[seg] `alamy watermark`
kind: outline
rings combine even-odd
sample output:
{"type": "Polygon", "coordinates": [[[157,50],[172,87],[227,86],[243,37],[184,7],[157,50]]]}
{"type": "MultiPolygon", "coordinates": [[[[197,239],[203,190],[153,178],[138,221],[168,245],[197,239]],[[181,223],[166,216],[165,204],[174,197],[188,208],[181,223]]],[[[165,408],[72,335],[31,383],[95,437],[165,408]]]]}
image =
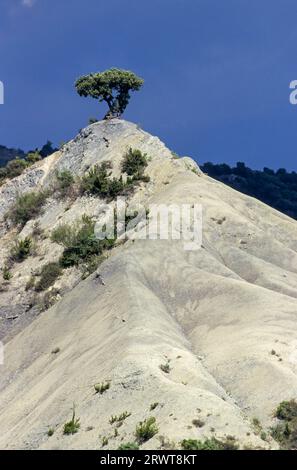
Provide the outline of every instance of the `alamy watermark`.
{"type": "Polygon", "coordinates": [[[153,240],[179,240],[183,241],[183,249],[187,251],[192,251],[200,249],[202,244],[202,206],[198,204],[152,204],[147,207],[140,204],[132,206],[127,205],[125,197],[118,197],[115,206],[107,205],[101,206],[97,221],[95,225],[95,237],[100,240],[108,239],[153,240]]]}

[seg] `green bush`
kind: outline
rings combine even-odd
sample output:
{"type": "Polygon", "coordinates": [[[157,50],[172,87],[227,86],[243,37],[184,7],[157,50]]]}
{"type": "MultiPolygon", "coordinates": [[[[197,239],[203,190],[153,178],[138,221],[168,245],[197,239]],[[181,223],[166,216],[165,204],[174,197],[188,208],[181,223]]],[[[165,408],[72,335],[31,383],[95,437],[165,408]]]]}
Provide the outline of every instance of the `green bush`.
{"type": "Polygon", "coordinates": [[[10,281],[12,277],[12,274],[8,266],[6,264],[2,269],[2,275],[4,280],[6,281],[10,281]]]}
{"type": "Polygon", "coordinates": [[[48,196],[46,192],[41,191],[39,192],[30,192],[18,197],[14,205],[7,214],[7,218],[9,218],[15,225],[19,225],[23,226],[30,220],[40,215],[42,208],[45,203],[48,196]]]}
{"type": "Polygon", "coordinates": [[[35,289],[38,293],[45,290],[52,286],[62,273],[62,269],[59,263],[55,262],[51,262],[43,266],[40,276],[40,278],[35,287],[35,289]]]}
{"type": "Polygon", "coordinates": [[[94,234],[95,222],[90,217],[84,216],[80,222],[72,225],[65,224],[60,226],[52,232],[51,240],[64,246],[64,251],[60,260],[60,264],[64,269],[73,266],[77,266],[83,262],[87,263],[99,256],[102,255],[103,250],[112,248],[115,242],[115,239],[111,240],[103,239],[105,240],[98,240],[94,234]]]}
{"type": "Polygon", "coordinates": [[[110,385],[110,381],[98,384],[95,384],[94,386],[95,392],[100,394],[100,395],[104,394],[108,389],[109,391],[110,385]]]}
{"type": "Polygon", "coordinates": [[[136,428],[136,433],[135,433],[137,440],[140,444],[147,441],[153,437],[153,436],[159,432],[158,426],[157,426],[155,417],[152,417],[148,418],[144,421],[139,423],[136,428]]]}
{"type": "Polygon", "coordinates": [[[295,418],[297,417],[297,403],[294,399],[289,401],[285,401],[281,402],[277,408],[275,415],[278,419],[284,420],[287,421],[291,421],[295,418]]]}
{"type": "Polygon", "coordinates": [[[288,401],[284,401],[280,403],[275,412],[275,416],[283,422],[278,424],[273,428],[271,430],[271,434],[274,439],[279,442],[281,448],[291,450],[295,450],[297,447],[297,404],[295,400],[288,401]]]}
{"type": "Polygon", "coordinates": [[[111,416],[110,421],[109,419],[110,424],[119,423],[117,424],[122,424],[127,418],[131,416],[131,413],[126,411],[124,412],[118,416],[111,416]]]}
{"type": "Polygon", "coordinates": [[[63,434],[67,435],[74,434],[78,432],[80,428],[80,420],[78,417],[77,419],[75,413],[75,409],[73,406],[73,412],[72,419],[64,425],[63,434]]]}
{"type": "Polygon", "coordinates": [[[111,174],[110,170],[111,166],[110,162],[104,162],[99,165],[95,165],[94,167],[90,169],[88,173],[83,177],[81,185],[82,191],[99,196],[103,198],[113,198],[122,193],[125,187],[125,185],[121,177],[119,179],[115,178],[110,179],[111,174]]]}
{"type": "Polygon", "coordinates": [[[146,154],[142,154],[140,150],[130,148],[123,158],[121,166],[122,171],[129,176],[133,176],[137,179],[142,179],[145,168],[148,166],[146,154]]]}
{"type": "Polygon", "coordinates": [[[56,181],[54,187],[55,191],[62,197],[65,197],[70,194],[71,189],[72,189],[75,182],[75,181],[74,177],[71,172],[67,170],[64,170],[60,172],[56,172],[56,181]]]}
{"type": "Polygon", "coordinates": [[[41,160],[42,158],[42,157],[38,151],[33,151],[35,152],[29,152],[26,157],[26,159],[29,164],[33,164],[41,160]]]}
{"type": "Polygon", "coordinates": [[[211,451],[218,450],[238,450],[238,446],[235,441],[232,437],[227,438],[225,441],[221,441],[213,437],[204,441],[191,439],[185,439],[181,442],[181,446],[183,450],[213,450],[211,451]]]}
{"type": "Polygon", "coordinates": [[[134,443],[129,442],[127,443],[119,445],[121,446],[117,449],[120,450],[139,450],[139,445],[137,443],[133,442],[134,443]]]}
{"type": "Polygon", "coordinates": [[[26,237],[25,239],[16,241],[11,251],[11,258],[13,261],[20,262],[24,261],[31,254],[32,246],[32,241],[30,237],[26,237]]]}

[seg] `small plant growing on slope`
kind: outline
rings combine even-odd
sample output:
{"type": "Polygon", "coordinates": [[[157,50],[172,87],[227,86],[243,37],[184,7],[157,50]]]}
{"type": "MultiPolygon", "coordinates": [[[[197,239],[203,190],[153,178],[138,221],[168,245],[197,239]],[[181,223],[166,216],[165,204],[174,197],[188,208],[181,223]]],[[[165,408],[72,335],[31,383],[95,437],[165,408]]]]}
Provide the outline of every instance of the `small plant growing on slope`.
{"type": "Polygon", "coordinates": [[[31,254],[32,246],[32,241],[30,237],[26,237],[25,239],[16,241],[11,251],[11,258],[13,261],[20,262],[24,261],[31,254]]]}
{"type": "Polygon", "coordinates": [[[277,408],[274,416],[283,422],[277,424],[274,428],[271,429],[271,434],[274,439],[280,443],[282,449],[290,449],[295,450],[297,447],[297,404],[295,400],[281,402],[277,408]]]}
{"type": "Polygon", "coordinates": [[[110,421],[109,419],[110,424],[117,423],[118,423],[122,424],[127,418],[131,416],[131,413],[126,411],[121,414],[122,415],[116,416],[111,416],[110,421]]]}
{"type": "Polygon", "coordinates": [[[76,418],[75,410],[75,406],[73,406],[73,410],[72,419],[64,425],[63,434],[67,435],[74,434],[78,432],[80,428],[80,419],[78,418],[76,418]]]}
{"type": "Polygon", "coordinates": [[[24,226],[28,221],[40,215],[42,208],[46,201],[48,195],[49,194],[43,191],[38,192],[30,192],[18,197],[13,207],[10,209],[6,215],[6,218],[10,219],[14,225],[19,225],[24,226]]]}
{"type": "Polygon", "coordinates": [[[41,292],[47,289],[54,284],[57,279],[58,279],[62,272],[62,269],[58,262],[52,262],[47,264],[43,267],[41,271],[40,278],[35,287],[36,292],[41,292]]]}
{"type": "Polygon", "coordinates": [[[169,374],[171,370],[170,363],[168,360],[166,364],[162,364],[159,366],[161,370],[162,371],[167,374],[169,374]]]}
{"type": "Polygon", "coordinates": [[[94,386],[95,392],[101,395],[105,393],[106,391],[110,389],[110,383],[109,381],[98,384],[95,384],[94,386]]]}
{"type": "Polygon", "coordinates": [[[232,437],[227,438],[225,441],[221,441],[213,437],[204,441],[191,439],[185,439],[181,442],[181,446],[183,450],[208,450],[213,451],[218,450],[216,451],[227,450],[238,450],[238,446],[235,441],[232,437]]]}
{"type": "Polygon", "coordinates": [[[104,162],[99,165],[96,165],[92,168],[89,171],[82,179],[81,188],[83,192],[85,192],[96,195],[102,198],[110,198],[112,199],[123,192],[125,185],[122,178],[110,178],[111,174],[110,170],[111,166],[110,162],[104,162]]]}
{"type": "Polygon", "coordinates": [[[287,421],[291,421],[295,418],[297,417],[297,403],[294,399],[289,401],[285,401],[281,402],[277,408],[275,415],[278,419],[287,421]]]}
{"type": "Polygon", "coordinates": [[[121,444],[118,449],[119,450],[139,450],[139,445],[137,443],[133,442],[127,442],[129,443],[121,444]]]}
{"type": "Polygon", "coordinates": [[[56,172],[56,181],[54,185],[54,189],[58,194],[61,197],[65,197],[69,195],[73,186],[75,182],[74,178],[71,172],[67,170],[62,170],[64,171],[56,172]]]}
{"type": "Polygon", "coordinates": [[[71,225],[65,224],[58,227],[54,230],[51,237],[51,240],[64,246],[64,251],[60,260],[60,264],[64,269],[73,266],[78,266],[83,262],[88,263],[98,257],[98,264],[100,260],[99,257],[104,252],[102,251],[110,249],[114,246],[116,239],[110,239],[98,240],[95,234],[95,224],[90,217],[84,215],[78,223],[71,225]]]}
{"type": "Polygon", "coordinates": [[[121,166],[122,171],[128,175],[128,176],[132,176],[136,181],[142,178],[144,173],[145,168],[148,166],[147,159],[147,155],[142,153],[140,150],[130,148],[123,158],[121,166]]]}
{"type": "Polygon", "coordinates": [[[159,432],[158,426],[157,426],[155,417],[149,417],[144,421],[139,423],[136,428],[136,433],[135,433],[137,440],[140,444],[146,442],[159,432]]]}
{"type": "Polygon", "coordinates": [[[6,264],[2,269],[2,275],[4,280],[6,281],[10,281],[12,277],[13,277],[11,272],[8,266],[6,264]]]}

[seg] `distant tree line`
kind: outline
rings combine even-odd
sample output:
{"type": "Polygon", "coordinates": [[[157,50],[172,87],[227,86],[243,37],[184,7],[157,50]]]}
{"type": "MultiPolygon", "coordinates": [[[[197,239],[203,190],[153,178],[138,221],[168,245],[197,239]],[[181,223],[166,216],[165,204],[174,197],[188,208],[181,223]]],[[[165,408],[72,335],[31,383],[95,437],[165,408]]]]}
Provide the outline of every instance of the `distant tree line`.
{"type": "Polygon", "coordinates": [[[49,140],[41,148],[37,148],[26,153],[19,149],[9,149],[3,146],[0,146],[0,185],[7,180],[19,176],[27,167],[44,158],[52,154],[57,150],[49,140]]]}
{"type": "Polygon", "coordinates": [[[226,164],[215,164],[208,162],[201,166],[202,171],[212,177],[222,182],[243,193],[256,198],[270,206],[297,220],[297,172],[289,172],[282,168],[275,171],[266,167],[262,171],[258,170],[253,170],[249,168],[242,162],[238,162],[234,168],[226,164]]]}

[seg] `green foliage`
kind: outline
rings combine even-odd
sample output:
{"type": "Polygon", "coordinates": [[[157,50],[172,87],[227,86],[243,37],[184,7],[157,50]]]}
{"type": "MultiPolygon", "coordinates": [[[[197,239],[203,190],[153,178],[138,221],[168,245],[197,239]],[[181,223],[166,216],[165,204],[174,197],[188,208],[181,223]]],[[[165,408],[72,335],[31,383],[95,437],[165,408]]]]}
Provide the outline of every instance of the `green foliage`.
{"type": "Polygon", "coordinates": [[[118,423],[122,424],[122,422],[126,420],[131,414],[132,413],[126,411],[124,412],[118,416],[111,416],[110,421],[109,419],[110,424],[118,423]]]}
{"type": "Polygon", "coordinates": [[[60,197],[64,197],[68,196],[75,182],[75,180],[71,172],[67,170],[62,170],[64,171],[56,172],[56,181],[54,186],[55,192],[56,190],[60,197]]]}
{"type": "Polygon", "coordinates": [[[164,364],[162,364],[159,366],[161,370],[162,371],[167,374],[169,374],[171,369],[170,364],[170,362],[168,361],[164,364]]]}
{"type": "Polygon", "coordinates": [[[6,217],[10,219],[15,225],[19,225],[23,226],[30,220],[40,215],[42,208],[46,201],[48,194],[45,192],[42,191],[38,192],[30,192],[18,197],[14,205],[7,214],[6,217]]]}
{"type": "Polygon", "coordinates": [[[80,222],[72,225],[66,224],[61,225],[52,232],[51,239],[52,241],[64,246],[64,251],[60,260],[60,264],[64,269],[73,266],[77,266],[82,263],[91,264],[96,258],[99,264],[99,258],[105,250],[111,249],[115,243],[115,239],[110,239],[98,240],[95,235],[95,223],[89,216],[83,216],[80,222]]]}
{"type": "Polygon", "coordinates": [[[2,177],[8,178],[11,179],[16,177],[22,174],[24,170],[28,167],[28,163],[23,159],[17,158],[13,160],[12,160],[7,164],[5,168],[1,169],[2,171],[2,177]]]}
{"type": "Polygon", "coordinates": [[[6,264],[2,269],[2,275],[4,280],[6,281],[10,281],[12,277],[13,277],[11,272],[8,266],[6,264]]]}
{"type": "Polygon", "coordinates": [[[20,262],[24,261],[31,254],[32,246],[32,241],[30,237],[26,237],[25,239],[16,241],[11,251],[11,258],[13,261],[20,262]]]}
{"type": "Polygon", "coordinates": [[[127,442],[129,443],[121,444],[118,449],[119,450],[139,450],[139,445],[137,443],[133,442],[127,442]]]}
{"type": "Polygon", "coordinates": [[[53,428],[49,428],[47,433],[48,437],[52,437],[55,431],[53,428]]]}
{"type": "Polygon", "coordinates": [[[275,415],[281,422],[271,429],[271,434],[274,439],[279,442],[280,446],[284,449],[293,450],[297,449],[297,404],[295,400],[288,401],[284,401],[280,403],[276,410],[275,415]]]}
{"type": "Polygon", "coordinates": [[[36,292],[40,292],[46,290],[54,284],[57,279],[58,279],[62,272],[62,269],[59,263],[55,262],[51,262],[42,267],[40,278],[38,282],[35,287],[36,292]]]}
{"type": "Polygon", "coordinates": [[[290,173],[283,169],[275,171],[265,167],[263,171],[253,170],[247,167],[242,162],[238,162],[236,167],[231,167],[225,164],[214,164],[209,162],[201,166],[201,170],[210,176],[230,186],[235,189],[258,199],[263,202],[297,220],[297,173],[293,171],[290,173]]]}
{"type": "Polygon", "coordinates": [[[99,383],[94,385],[95,392],[101,395],[105,393],[106,391],[110,389],[110,382],[108,381],[106,382],[99,383]]]}
{"type": "Polygon", "coordinates": [[[287,421],[291,421],[297,417],[297,403],[294,399],[289,401],[285,401],[281,402],[277,408],[275,415],[278,419],[287,421]]]}
{"type": "Polygon", "coordinates": [[[102,447],[104,447],[108,445],[109,441],[109,440],[105,435],[102,439],[102,447]]]}
{"type": "Polygon", "coordinates": [[[149,440],[150,439],[159,432],[158,426],[157,426],[155,417],[149,417],[144,421],[139,423],[136,428],[136,433],[135,433],[137,440],[140,444],[149,440]]]}
{"type": "Polygon", "coordinates": [[[97,99],[101,102],[105,101],[109,107],[109,111],[105,118],[118,117],[125,111],[130,99],[130,91],[137,91],[143,86],[144,80],[137,76],[132,72],[114,68],[110,69],[100,73],[94,73],[81,77],[76,81],[75,86],[79,95],[85,97],[90,97],[97,99]]]}
{"type": "Polygon", "coordinates": [[[33,164],[42,159],[42,158],[39,152],[37,151],[32,151],[34,152],[29,152],[26,157],[26,159],[29,164],[33,164]]]}
{"type": "Polygon", "coordinates": [[[88,173],[83,177],[81,185],[82,191],[85,192],[96,195],[103,198],[110,198],[112,199],[123,192],[125,185],[122,178],[110,178],[111,172],[107,170],[111,170],[111,164],[108,162],[104,162],[99,165],[95,165],[94,167],[90,169],[88,173]]]}
{"type": "Polygon", "coordinates": [[[160,402],[154,402],[156,403],[152,403],[150,406],[150,411],[152,411],[156,409],[158,407],[159,403],[160,402]]]}
{"type": "Polygon", "coordinates": [[[68,422],[64,424],[63,434],[67,435],[74,434],[78,432],[80,428],[80,419],[76,417],[75,411],[75,407],[73,405],[73,410],[72,419],[68,422]]]}
{"type": "Polygon", "coordinates": [[[199,419],[193,419],[192,423],[195,427],[200,428],[202,428],[205,424],[205,422],[203,420],[199,419]]]}
{"type": "Polygon", "coordinates": [[[204,441],[191,439],[184,439],[181,444],[183,450],[209,450],[213,451],[230,450],[238,450],[238,446],[235,441],[233,437],[228,437],[225,441],[221,441],[213,437],[204,441]]]}
{"type": "Polygon", "coordinates": [[[145,168],[148,166],[146,154],[142,154],[141,150],[130,148],[128,152],[124,155],[121,166],[122,171],[128,175],[133,177],[137,180],[142,179],[145,168]]]}

